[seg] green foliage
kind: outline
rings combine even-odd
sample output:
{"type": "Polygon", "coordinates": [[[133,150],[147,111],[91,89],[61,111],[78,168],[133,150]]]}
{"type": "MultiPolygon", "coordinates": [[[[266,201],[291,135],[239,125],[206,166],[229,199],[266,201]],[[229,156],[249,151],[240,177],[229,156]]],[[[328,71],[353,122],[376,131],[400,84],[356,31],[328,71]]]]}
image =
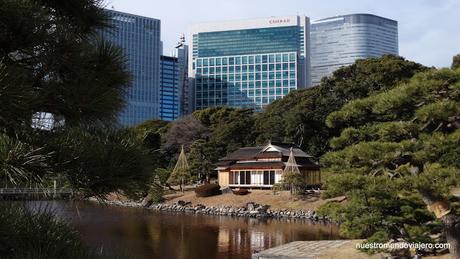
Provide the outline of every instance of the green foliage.
{"type": "Polygon", "coordinates": [[[451,69],[455,70],[456,69],[460,68],[460,54],[459,54],[455,56],[454,55],[451,67],[451,69]]]}
{"type": "Polygon", "coordinates": [[[399,85],[393,89],[382,93],[371,96],[368,98],[356,100],[347,104],[338,111],[331,113],[327,118],[326,122],[328,126],[340,129],[352,126],[360,126],[370,122],[380,122],[402,120],[408,121],[413,118],[417,109],[426,104],[432,103],[436,100],[440,100],[443,98],[448,98],[454,100],[459,97],[459,90],[460,74],[451,70],[445,69],[437,70],[431,69],[431,70],[417,74],[410,82],[399,85]]]}
{"type": "Polygon", "coordinates": [[[282,183],[276,183],[272,185],[271,189],[273,193],[273,195],[275,195],[279,193],[280,192],[285,189],[282,183]]]}
{"type": "MultiPolygon", "coordinates": [[[[356,99],[366,97],[371,94],[391,89],[399,82],[405,82],[418,72],[427,69],[419,64],[405,60],[401,57],[385,56],[380,58],[373,58],[356,61],[353,65],[336,70],[332,76],[323,78],[320,85],[315,87],[291,92],[285,97],[270,104],[264,113],[259,114],[256,123],[256,128],[258,132],[257,142],[261,143],[269,139],[295,143],[308,153],[314,156],[320,156],[329,150],[328,142],[330,138],[341,132],[336,129],[327,128],[325,120],[330,113],[339,109],[345,104],[356,99]]],[[[357,114],[353,117],[360,118],[361,114],[357,114]]],[[[358,105],[359,101],[354,101],[358,105]]]]}
{"type": "Polygon", "coordinates": [[[192,115],[199,120],[204,126],[208,127],[211,133],[209,140],[212,144],[217,149],[220,154],[225,154],[232,152],[241,147],[254,144],[254,125],[255,119],[252,110],[248,109],[236,109],[224,107],[219,107],[215,108],[209,108],[197,111],[192,115]]]}
{"type": "Polygon", "coordinates": [[[164,194],[164,188],[161,184],[155,183],[153,183],[149,191],[149,194],[153,203],[160,203],[164,201],[165,200],[163,196],[164,194]]]}
{"type": "Polygon", "coordinates": [[[158,178],[160,184],[164,186],[165,185],[166,185],[169,178],[171,174],[171,170],[163,168],[156,168],[154,172],[154,177],[158,178]]]}
{"type": "Polygon", "coordinates": [[[113,255],[104,255],[87,248],[80,239],[79,234],[71,227],[66,223],[60,220],[56,219],[54,215],[46,211],[33,212],[24,206],[2,203],[0,207],[0,233],[4,233],[0,237],[0,253],[4,259],[41,258],[67,258],[71,259],[96,258],[114,258],[113,255]]]}
{"type": "Polygon", "coordinates": [[[342,222],[341,229],[341,234],[353,238],[368,238],[381,231],[385,231],[390,238],[396,238],[400,237],[416,239],[419,236],[407,236],[407,228],[415,229],[418,228],[424,228],[426,223],[433,220],[433,216],[428,213],[424,208],[424,204],[419,196],[406,192],[402,191],[402,183],[398,181],[394,181],[387,177],[383,176],[370,177],[366,176],[358,176],[352,173],[332,177],[328,183],[326,197],[341,195],[347,195],[347,203],[330,203],[320,208],[317,212],[322,215],[327,215],[334,220],[342,222]]]}
{"type": "Polygon", "coordinates": [[[302,189],[302,188],[305,184],[305,180],[304,179],[300,173],[295,173],[290,172],[286,173],[283,173],[283,178],[281,184],[282,184],[284,189],[286,189],[290,190],[291,194],[298,194],[298,191],[302,189]]]}
{"type": "MultiPolygon", "coordinates": [[[[326,126],[324,121],[329,113],[338,109],[344,104],[351,100],[367,96],[371,93],[391,89],[396,82],[406,81],[418,71],[426,70],[426,68],[416,63],[407,61],[399,57],[385,56],[383,57],[357,61],[354,65],[340,69],[316,87],[292,92],[287,96],[267,106],[264,112],[255,114],[249,109],[236,109],[225,107],[213,107],[194,112],[192,116],[188,116],[175,121],[164,127],[151,126],[156,133],[155,144],[161,137],[161,152],[165,154],[163,161],[175,161],[174,157],[182,144],[189,153],[189,162],[192,176],[210,175],[214,173],[213,166],[221,157],[242,147],[265,143],[268,139],[297,143],[308,153],[315,156],[320,155],[329,150],[328,143],[329,139],[340,132],[335,129],[331,129],[326,126]]],[[[164,164],[158,167],[168,167],[164,164]]]]}
{"type": "Polygon", "coordinates": [[[214,166],[218,159],[235,150],[241,147],[254,145],[254,124],[255,118],[251,109],[236,109],[224,107],[216,107],[197,111],[191,116],[187,116],[173,122],[162,130],[166,129],[166,133],[161,133],[163,146],[162,149],[170,155],[170,160],[172,160],[173,154],[177,153],[182,144],[189,153],[189,162],[191,174],[197,178],[208,177],[215,173],[214,166]]]}
{"type": "MultiPolygon", "coordinates": [[[[0,0],[0,102],[2,106],[0,113],[0,177],[17,185],[27,183],[42,183],[42,179],[50,179],[57,176],[62,177],[74,188],[86,195],[103,195],[113,191],[120,191],[130,196],[139,196],[149,188],[146,184],[150,178],[148,158],[140,143],[132,133],[125,130],[116,130],[106,126],[113,124],[124,104],[124,97],[131,82],[125,56],[121,49],[96,36],[103,29],[109,29],[102,1],[96,0],[68,0],[64,1],[44,0],[0,0]],[[58,118],[65,124],[47,131],[33,127],[32,118],[44,112],[58,118]],[[81,126],[92,123],[91,127],[81,126]]],[[[24,209],[0,208],[1,256],[13,258],[89,258],[98,257],[84,251],[75,231],[47,214],[32,215],[24,209]]]]}
{"type": "Polygon", "coordinates": [[[41,148],[36,148],[26,143],[14,138],[11,138],[4,134],[0,134],[0,179],[4,179],[11,184],[16,185],[22,182],[32,183],[36,182],[40,182],[42,177],[47,173],[49,173],[50,167],[48,163],[52,153],[46,152],[43,147],[41,148]]]}
{"type": "Polygon", "coordinates": [[[142,142],[144,147],[148,150],[150,158],[152,162],[152,168],[163,168],[169,166],[169,161],[171,158],[170,154],[164,150],[163,145],[163,137],[166,132],[168,126],[167,122],[159,120],[149,120],[137,126],[132,128],[136,135],[142,142]]]}
{"type": "Polygon", "coordinates": [[[409,122],[403,121],[391,121],[389,122],[385,122],[375,125],[376,124],[367,125],[357,128],[350,127],[344,129],[341,133],[339,137],[332,138],[330,142],[333,149],[342,149],[348,146],[364,141],[386,141],[397,142],[401,141],[405,139],[409,139],[417,137],[418,131],[418,125],[410,121],[409,122]]]}
{"type": "MultiPolygon", "coordinates": [[[[451,188],[460,185],[460,121],[459,96],[460,72],[447,69],[431,69],[417,74],[410,80],[399,84],[395,87],[386,91],[372,94],[368,97],[351,101],[339,110],[331,113],[326,120],[326,125],[343,131],[340,136],[332,139],[331,144],[335,151],[327,153],[321,158],[321,164],[336,175],[328,177],[324,197],[347,196],[347,203],[330,203],[319,209],[320,213],[330,215],[333,219],[343,222],[341,229],[342,234],[355,238],[368,238],[368,242],[375,240],[385,242],[392,239],[403,238],[411,242],[434,242],[428,236],[440,232],[439,221],[434,221],[434,215],[425,207],[435,202],[447,202],[451,195],[451,188]]],[[[459,216],[453,211],[454,216],[459,216]]]]}
{"type": "Polygon", "coordinates": [[[215,147],[208,141],[200,139],[193,142],[190,147],[189,157],[190,163],[190,170],[192,175],[198,177],[196,178],[202,179],[204,175],[208,179],[213,172],[215,167],[215,162],[220,158],[215,147]]]}
{"type": "Polygon", "coordinates": [[[2,33],[0,39],[0,62],[5,66],[0,96],[8,96],[9,100],[0,115],[0,126],[16,132],[23,121],[25,126],[30,125],[30,119],[35,112],[48,112],[65,118],[67,124],[83,121],[114,119],[124,104],[123,95],[130,82],[130,76],[126,68],[126,61],[121,49],[95,37],[97,31],[106,27],[106,17],[98,0],[72,0],[62,4],[55,1],[35,1],[29,0],[21,1],[3,0],[0,6],[2,33]]]}
{"type": "Polygon", "coordinates": [[[2,174],[8,177],[10,182],[17,182],[13,177],[13,173],[20,177],[22,182],[31,180],[39,183],[40,178],[58,174],[66,176],[73,187],[90,194],[104,194],[110,191],[123,189],[133,194],[133,187],[145,188],[133,182],[138,180],[143,181],[145,171],[141,147],[134,143],[132,137],[124,133],[106,132],[104,124],[111,124],[124,105],[124,96],[130,83],[130,79],[125,57],[121,49],[95,36],[102,29],[107,29],[107,18],[99,0],[35,1],[29,0],[19,1],[3,0],[0,5],[0,23],[2,28],[0,38],[0,100],[3,106],[0,112],[0,131],[10,138],[3,146],[4,162],[1,166],[2,174]],[[46,132],[31,128],[33,115],[45,112],[63,120],[66,126],[46,132]],[[94,124],[90,129],[79,125],[94,124]]]}
{"type": "Polygon", "coordinates": [[[132,131],[100,127],[86,126],[81,126],[67,129],[53,136],[49,144],[49,148],[57,151],[54,157],[55,161],[55,171],[65,175],[75,189],[79,190],[88,195],[104,195],[115,191],[119,191],[131,197],[140,197],[148,188],[148,183],[151,176],[150,162],[147,151],[142,148],[142,144],[132,131]]]}
{"type": "Polygon", "coordinates": [[[208,137],[198,141],[193,144],[190,149],[191,157],[190,155],[192,168],[198,173],[203,173],[209,175],[214,172],[212,165],[216,163],[218,159],[236,150],[241,147],[254,145],[255,135],[254,125],[255,121],[255,117],[251,109],[238,109],[223,107],[214,107],[194,112],[193,116],[199,120],[208,129],[210,133],[208,137]],[[200,169],[196,165],[200,163],[202,164],[200,169]],[[201,172],[196,171],[201,169],[201,172]]]}
{"type": "Polygon", "coordinates": [[[448,100],[441,100],[441,101],[429,104],[422,107],[416,110],[416,117],[422,122],[427,122],[429,121],[433,123],[439,123],[447,121],[451,117],[456,115],[460,113],[460,103],[448,100]]]}

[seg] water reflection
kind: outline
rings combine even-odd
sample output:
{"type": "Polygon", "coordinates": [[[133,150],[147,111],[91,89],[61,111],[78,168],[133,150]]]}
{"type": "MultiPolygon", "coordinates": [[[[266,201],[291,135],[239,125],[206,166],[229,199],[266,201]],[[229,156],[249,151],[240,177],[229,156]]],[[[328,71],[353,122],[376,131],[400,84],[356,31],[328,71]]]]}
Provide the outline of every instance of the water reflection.
{"type": "Polygon", "coordinates": [[[53,201],[30,203],[31,207],[41,207],[46,206],[52,209],[61,217],[68,218],[80,232],[83,238],[87,243],[100,249],[118,250],[128,254],[130,258],[205,259],[210,258],[250,258],[252,253],[289,242],[301,240],[315,240],[334,239],[338,237],[338,227],[298,220],[263,220],[217,216],[191,215],[168,213],[158,213],[143,209],[103,206],[92,203],[81,202],[77,203],[53,201]]]}

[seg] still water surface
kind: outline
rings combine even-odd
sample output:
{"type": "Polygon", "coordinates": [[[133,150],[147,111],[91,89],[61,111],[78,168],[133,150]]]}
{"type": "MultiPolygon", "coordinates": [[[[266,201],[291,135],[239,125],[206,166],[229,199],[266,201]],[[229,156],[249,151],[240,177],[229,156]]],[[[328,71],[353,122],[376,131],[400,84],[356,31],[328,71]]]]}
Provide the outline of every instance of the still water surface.
{"type": "Polygon", "coordinates": [[[155,212],[146,209],[117,207],[102,205],[86,202],[44,201],[30,203],[31,207],[45,207],[52,210],[60,217],[68,219],[81,234],[86,243],[98,249],[120,251],[132,258],[187,259],[238,258],[250,258],[253,253],[289,242],[303,240],[322,240],[339,238],[338,227],[334,225],[328,225],[302,220],[280,220],[272,219],[264,220],[219,216],[195,215],[155,212]]]}

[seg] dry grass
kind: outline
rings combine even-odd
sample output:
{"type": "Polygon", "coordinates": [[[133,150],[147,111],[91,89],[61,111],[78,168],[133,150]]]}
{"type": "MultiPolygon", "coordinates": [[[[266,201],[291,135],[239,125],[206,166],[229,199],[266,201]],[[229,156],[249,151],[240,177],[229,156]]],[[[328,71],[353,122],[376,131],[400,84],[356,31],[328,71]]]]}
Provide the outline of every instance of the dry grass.
{"type": "Polygon", "coordinates": [[[254,202],[259,204],[270,205],[270,209],[281,209],[304,210],[314,210],[325,203],[327,202],[322,199],[318,195],[307,197],[303,199],[294,198],[286,191],[281,192],[275,196],[271,190],[251,190],[249,194],[241,196],[230,193],[209,197],[196,197],[194,191],[188,191],[182,194],[178,193],[164,196],[167,200],[166,203],[174,203],[180,200],[193,203],[193,205],[202,204],[206,206],[221,207],[226,206],[239,207],[243,207],[249,202],[254,202]]]}

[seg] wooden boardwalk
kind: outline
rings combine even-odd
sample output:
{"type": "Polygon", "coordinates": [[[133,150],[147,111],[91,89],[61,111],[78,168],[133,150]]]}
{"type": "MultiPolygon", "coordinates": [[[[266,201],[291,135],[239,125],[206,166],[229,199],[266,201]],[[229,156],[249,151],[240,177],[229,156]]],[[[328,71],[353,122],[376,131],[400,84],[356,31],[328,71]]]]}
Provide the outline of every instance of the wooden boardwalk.
{"type": "Polygon", "coordinates": [[[288,243],[284,245],[279,246],[268,249],[253,255],[252,258],[255,259],[313,259],[320,258],[322,254],[331,249],[337,248],[351,241],[347,240],[329,240],[325,241],[297,241],[288,243]]]}

